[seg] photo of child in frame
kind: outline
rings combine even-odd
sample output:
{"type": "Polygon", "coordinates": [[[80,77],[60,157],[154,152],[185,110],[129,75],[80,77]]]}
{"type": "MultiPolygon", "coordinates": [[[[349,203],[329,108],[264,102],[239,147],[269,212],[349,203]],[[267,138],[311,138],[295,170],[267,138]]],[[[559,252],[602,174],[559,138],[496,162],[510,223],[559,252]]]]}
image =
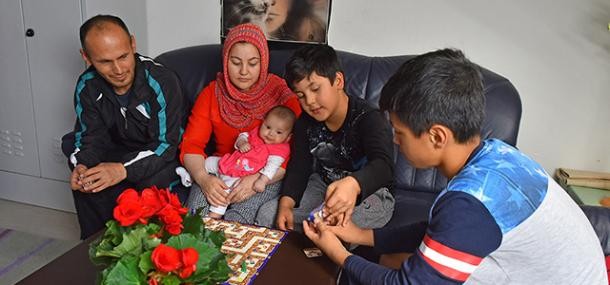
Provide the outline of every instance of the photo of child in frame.
{"type": "Polygon", "coordinates": [[[331,0],[222,0],[221,37],[225,37],[231,27],[239,24],[248,22],[256,24],[262,28],[268,40],[279,41],[317,43],[327,43],[327,37],[331,0]]]}

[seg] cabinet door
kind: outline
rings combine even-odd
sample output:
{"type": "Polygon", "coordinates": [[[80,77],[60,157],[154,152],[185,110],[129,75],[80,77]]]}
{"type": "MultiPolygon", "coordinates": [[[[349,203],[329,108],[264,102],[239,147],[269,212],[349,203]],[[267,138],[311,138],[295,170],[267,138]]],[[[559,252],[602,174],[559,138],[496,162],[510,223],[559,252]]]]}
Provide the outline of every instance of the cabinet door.
{"type": "Polygon", "coordinates": [[[61,151],[60,143],[62,135],[73,129],[75,118],[73,100],[75,84],[79,73],[83,71],[85,66],[80,56],[79,27],[81,23],[81,11],[80,0],[56,0],[50,1],[28,0],[22,0],[26,28],[34,30],[34,36],[26,38],[29,62],[34,107],[41,176],[45,178],[59,179],[67,181],[69,177],[67,160],[61,151]]]}
{"type": "Polygon", "coordinates": [[[0,170],[35,176],[39,176],[40,174],[33,110],[33,102],[28,69],[24,22],[20,1],[0,1],[0,38],[2,42],[0,46],[0,150],[0,170]]]}

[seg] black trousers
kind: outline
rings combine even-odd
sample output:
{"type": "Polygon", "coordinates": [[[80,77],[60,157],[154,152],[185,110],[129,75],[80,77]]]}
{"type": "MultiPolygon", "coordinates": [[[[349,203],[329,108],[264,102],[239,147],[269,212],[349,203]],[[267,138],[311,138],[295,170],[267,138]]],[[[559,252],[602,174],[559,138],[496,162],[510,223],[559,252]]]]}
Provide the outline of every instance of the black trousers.
{"type": "MultiPolygon", "coordinates": [[[[104,228],[107,221],[113,219],[113,211],[116,204],[117,197],[126,189],[132,188],[140,191],[153,185],[159,188],[170,188],[171,192],[176,193],[183,204],[185,204],[187,198],[189,189],[181,185],[180,178],[175,172],[175,168],[180,165],[177,159],[169,163],[157,173],[147,178],[136,183],[130,182],[125,180],[115,185],[96,193],[85,193],[78,191],[72,191],[76,210],[81,231],[81,239],[85,239],[104,228]]],[[[62,138],[62,150],[67,158],[74,151],[74,137],[73,133],[69,133],[62,138]]],[[[113,150],[108,152],[108,158],[105,162],[117,162],[124,152],[126,151],[117,147],[113,150]]],[[[73,169],[73,165],[68,161],[70,169],[73,169]]]]}

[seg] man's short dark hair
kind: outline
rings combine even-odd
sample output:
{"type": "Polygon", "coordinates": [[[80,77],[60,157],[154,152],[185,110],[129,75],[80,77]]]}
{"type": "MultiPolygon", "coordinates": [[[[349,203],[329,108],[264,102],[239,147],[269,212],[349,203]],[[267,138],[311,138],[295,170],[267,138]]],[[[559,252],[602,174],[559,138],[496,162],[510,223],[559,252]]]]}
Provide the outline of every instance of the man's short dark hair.
{"type": "Polygon", "coordinates": [[[329,79],[331,84],[334,84],[335,77],[337,72],[343,72],[336,53],[334,49],[327,45],[309,45],[301,48],[296,51],[289,60],[286,65],[285,78],[287,84],[293,91],[295,84],[308,77],[314,72],[319,76],[325,77],[329,79]]]}
{"type": "Polygon", "coordinates": [[[88,32],[94,27],[100,27],[104,24],[109,23],[113,23],[117,25],[126,32],[129,37],[130,35],[129,31],[126,25],[119,17],[111,15],[103,15],[99,14],[89,19],[81,25],[79,33],[80,33],[80,41],[82,49],[85,50],[85,39],[88,32]]]}
{"type": "Polygon", "coordinates": [[[479,135],[485,114],[485,99],[481,74],[478,66],[467,59],[461,51],[452,49],[443,49],[417,56],[405,62],[383,87],[379,104],[381,109],[395,114],[399,120],[411,129],[415,135],[419,136],[434,124],[439,124],[447,127],[452,131],[457,143],[463,143],[479,135]]]}

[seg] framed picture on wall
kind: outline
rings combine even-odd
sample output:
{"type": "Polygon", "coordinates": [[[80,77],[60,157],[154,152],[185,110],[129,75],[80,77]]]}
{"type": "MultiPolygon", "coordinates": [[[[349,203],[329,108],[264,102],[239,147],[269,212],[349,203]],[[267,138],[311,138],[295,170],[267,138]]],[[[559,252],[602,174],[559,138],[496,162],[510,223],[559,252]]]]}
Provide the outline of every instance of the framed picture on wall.
{"type": "Polygon", "coordinates": [[[330,17],[331,0],[221,0],[221,37],[224,38],[233,26],[243,23],[254,23],[260,26],[266,34],[268,40],[275,41],[300,42],[313,43],[327,43],[327,36],[330,17]]]}

